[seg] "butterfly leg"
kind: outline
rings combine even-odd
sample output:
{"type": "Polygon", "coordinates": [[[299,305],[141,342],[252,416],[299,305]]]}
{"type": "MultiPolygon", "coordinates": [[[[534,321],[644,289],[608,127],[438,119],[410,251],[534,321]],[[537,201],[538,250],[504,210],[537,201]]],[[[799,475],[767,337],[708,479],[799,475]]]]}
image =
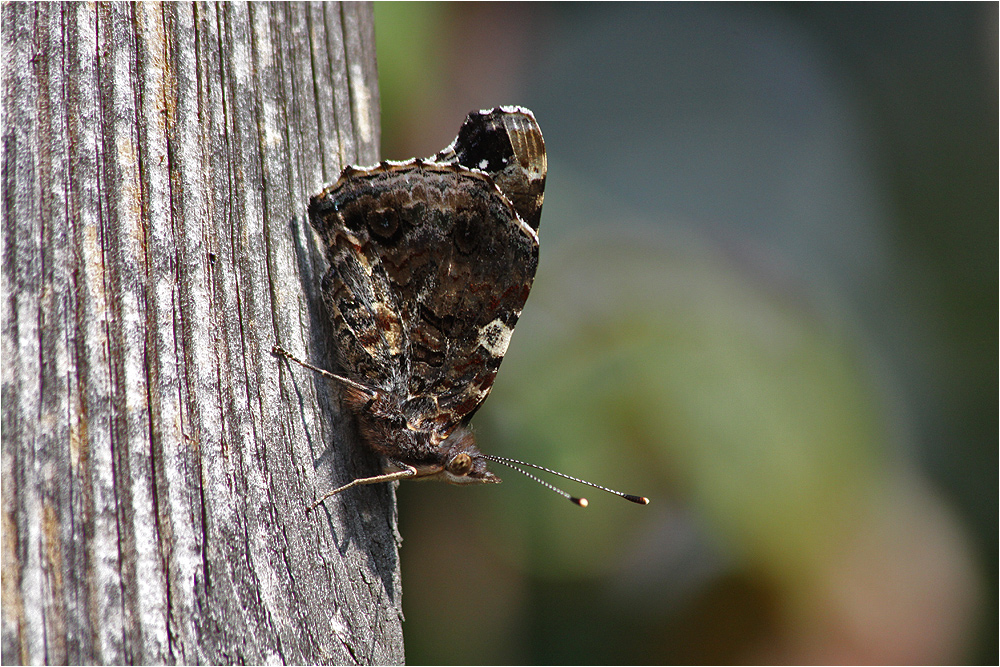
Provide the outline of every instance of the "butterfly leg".
{"type": "Polygon", "coordinates": [[[312,511],[330,497],[355,486],[389,482],[412,477],[417,476],[417,469],[407,465],[404,469],[397,471],[369,477],[356,479],[326,494],[307,509],[307,513],[312,511]]]}
{"type": "Polygon", "coordinates": [[[314,371],[325,377],[341,382],[350,387],[362,393],[370,398],[374,396],[375,392],[368,387],[342,375],[341,376],[313,365],[296,357],[279,345],[275,345],[271,347],[271,354],[293,361],[304,368],[314,371]]]}

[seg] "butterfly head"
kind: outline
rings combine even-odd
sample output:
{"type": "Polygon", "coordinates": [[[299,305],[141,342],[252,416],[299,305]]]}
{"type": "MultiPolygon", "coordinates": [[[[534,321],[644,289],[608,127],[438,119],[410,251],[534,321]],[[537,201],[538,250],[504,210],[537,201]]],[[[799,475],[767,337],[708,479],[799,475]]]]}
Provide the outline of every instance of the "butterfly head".
{"type": "Polygon", "coordinates": [[[490,483],[500,483],[501,479],[487,468],[488,462],[477,449],[472,431],[464,427],[458,427],[440,443],[435,452],[435,464],[429,467],[427,474],[422,475],[418,473],[418,478],[434,479],[460,485],[490,483]]]}

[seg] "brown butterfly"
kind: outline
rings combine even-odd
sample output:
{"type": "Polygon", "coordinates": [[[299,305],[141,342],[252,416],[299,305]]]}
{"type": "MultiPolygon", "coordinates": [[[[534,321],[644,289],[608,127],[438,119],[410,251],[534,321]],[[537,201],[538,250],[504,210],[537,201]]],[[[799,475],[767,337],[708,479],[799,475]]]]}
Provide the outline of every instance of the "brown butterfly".
{"type": "Polygon", "coordinates": [[[539,469],[610,492],[643,505],[648,499],[626,494],[532,464],[480,453],[468,423],[488,396],[532,284],[538,261],[538,232],[547,167],[544,141],[532,112],[517,106],[470,113],[452,144],[431,158],[382,163],[370,168],[346,167],[337,182],[311,199],[308,219],[324,243],[330,268],[322,280],[321,293],[333,318],[343,376],[303,363],[275,345],[274,352],[340,382],[364,440],[384,460],[383,474],[354,480],[325,495],[320,501],[354,486],[411,478],[437,479],[456,484],[495,483],[502,481],[486,467],[489,461],[508,465],[582,506],[588,504],[520,469],[517,465],[539,469]]]}

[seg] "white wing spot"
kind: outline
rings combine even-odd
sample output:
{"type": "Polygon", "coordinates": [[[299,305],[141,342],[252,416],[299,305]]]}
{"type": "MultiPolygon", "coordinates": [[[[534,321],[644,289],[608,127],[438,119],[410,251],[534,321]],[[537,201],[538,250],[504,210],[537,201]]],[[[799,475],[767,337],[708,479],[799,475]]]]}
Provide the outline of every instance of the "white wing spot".
{"type": "Polygon", "coordinates": [[[478,344],[488,351],[493,355],[499,357],[503,357],[508,347],[512,331],[508,326],[499,319],[496,319],[479,329],[478,344]]]}

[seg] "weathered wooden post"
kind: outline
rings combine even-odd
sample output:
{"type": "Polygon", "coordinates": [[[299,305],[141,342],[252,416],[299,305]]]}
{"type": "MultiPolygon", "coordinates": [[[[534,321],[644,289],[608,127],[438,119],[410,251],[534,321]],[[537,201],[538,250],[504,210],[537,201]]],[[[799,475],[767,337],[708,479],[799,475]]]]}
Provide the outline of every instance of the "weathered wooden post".
{"type": "Polygon", "coordinates": [[[308,374],[296,374],[269,354],[274,342],[326,365],[332,356],[316,286],[324,264],[305,216],[308,199],[350,162],[372,163],[377,157],[379,119],[371,6],[364,4],[7,4],[2,7],[3,178],[2,485],[3,538],[2,655],[4,663],[402,663],[403,656],[394,496],[387,484],[361,489],[306,515],[314,495],[360,470],[375,469],[342,426],[335,388],[308,374]]]}

